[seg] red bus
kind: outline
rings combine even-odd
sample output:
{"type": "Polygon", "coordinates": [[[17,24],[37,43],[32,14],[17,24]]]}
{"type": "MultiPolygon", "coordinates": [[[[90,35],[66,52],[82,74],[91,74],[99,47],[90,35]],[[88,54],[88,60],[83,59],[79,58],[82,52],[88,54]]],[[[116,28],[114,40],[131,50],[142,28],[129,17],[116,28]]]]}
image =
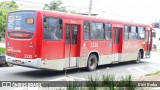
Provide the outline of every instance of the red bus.
{"type": "Polygon", "coordinates": [[[107,64],[116,63],[134,60],[137,62],[144,58],[150,57],[150,52],[152,48],[152,33],[151,29],[149,25],[141,24],[137,23],[120,21],[101,18],[89,16],[70,14],[66,13],[51,11],[44,11],[36,10],[38,11],[30,10],[22,10],[18,11],[14,11],[9,13],[7,17],[6,32],[6,58],[7,62],[18,65],[31,67],[36,68],[49,69],[58,70],[62,70],[74,68],[87,67],[88,70],[95,70],[98,65],[102,65],[107,64]]]}

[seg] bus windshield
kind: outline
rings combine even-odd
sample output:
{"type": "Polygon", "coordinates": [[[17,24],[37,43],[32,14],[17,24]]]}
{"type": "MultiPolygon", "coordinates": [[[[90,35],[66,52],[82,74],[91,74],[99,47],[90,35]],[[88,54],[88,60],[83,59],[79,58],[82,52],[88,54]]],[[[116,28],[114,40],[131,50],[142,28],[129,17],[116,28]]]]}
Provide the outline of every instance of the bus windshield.
{"type": "Polygon", "coordinates": [[[21,11],[23,12],[12,12],[8,14],[7,30],[7,31],[20,30],[28,31],[29,32],[34,33],[35,29],[35,27],[36,19],[35,21],[36,16],[35,12],[31,11],[26,11],[28,12],[25,11],[21,11]]]}

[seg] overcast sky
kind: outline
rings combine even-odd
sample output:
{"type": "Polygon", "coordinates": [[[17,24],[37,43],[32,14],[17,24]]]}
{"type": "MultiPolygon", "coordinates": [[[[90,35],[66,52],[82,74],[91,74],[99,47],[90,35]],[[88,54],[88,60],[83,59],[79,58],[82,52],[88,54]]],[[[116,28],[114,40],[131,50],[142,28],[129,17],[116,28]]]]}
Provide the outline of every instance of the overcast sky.
{"type": "MultiPolygon", "coordinates": [[[[157,21],[155,20],[159,21],[160,19],[160,10],[159,12],[160,7],[159,2],[160,4],[160,0],[93,0],[93,8],[92,12],[95,13],[99,14],[99,17],[104,17],[108,18],[117,19],[128,21],[140,22],[147,23],[151,23],[157,21]]],[[[84,13],[88,12],[89,0],[60,0],[63,2],[63,6],[67,6],[67,10],[68,9],[76,10],[76,12],[84,12],[84,13]]],[[[13,0],[16,1],[20,4],[22,9],[42,9],[42,8],[44,5],[44,3],[48,3],[53,0],[19,0],[13,0]],[[30,2],[28,4],[26,1],[30,2]],[[30,3],[31,2],[36,2],[34,3],[30,3]]],[[[0,0],[1,1],[3,0],[0,0]]]]}

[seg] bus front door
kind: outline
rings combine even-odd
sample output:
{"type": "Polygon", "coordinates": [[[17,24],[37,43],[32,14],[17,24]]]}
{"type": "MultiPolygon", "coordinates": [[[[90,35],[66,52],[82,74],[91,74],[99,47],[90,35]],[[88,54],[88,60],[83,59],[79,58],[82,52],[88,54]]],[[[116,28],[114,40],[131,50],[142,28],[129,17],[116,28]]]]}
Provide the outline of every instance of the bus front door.
{"type": "Polygon", "coordinates": [[[77,58],[76,58],[78,54],[78,49],[79,51],[78,47],[78,43],[79,43],[78,39],[79,35],[78,36],[79,31],[79,27],[80,29],[79,25],[77,25],[67,24],[65,27],[65,59],[64,63],[65,61],[64,67],[76,67],[77,62],[77,58]]]}
{"type": "Polygon", "coordinates": [[[113,46],[112,51],[113,55],[112,62],[119,62],[119,61],[121,57],[121,55],[120,55],[122,52],[122,28],[116,28],[118,27],[114,28],[113,29],[113,37],[114,35],[113,40],[113,46]]]}
{"type": "Polygon", "coordinates": [[[150,31],[146,31],[146,35],[147,43],[146,41],[147,47],[146,51],[146,55],[149,59],[150,55],[151,47],[152,47],[151,40],[152,36],[151,38],[151,32],[150,31]]]}

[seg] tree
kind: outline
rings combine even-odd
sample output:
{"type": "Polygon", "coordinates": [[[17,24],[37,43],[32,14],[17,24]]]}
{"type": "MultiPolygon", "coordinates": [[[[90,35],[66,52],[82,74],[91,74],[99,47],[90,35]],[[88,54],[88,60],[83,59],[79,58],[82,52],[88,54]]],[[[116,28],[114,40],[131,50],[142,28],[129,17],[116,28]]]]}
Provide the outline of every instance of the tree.
{"type": "Polygon", "coordinates": [[[44,9],[45,11],[45,9],[48,10],[54,10],[63,12],[67,12],[66,8],[61,6],[63,4],[61,0],[56,1],[54,0],[49,3],[51,4],[45,4],[44,9]]]}
{"type": "Polygon", "coordinates": [[[0,38],[3,38],[4,36],[5,29],[6,25],[6,19],[7,13],[11,11],[19,9],[18,8],[18,6],[15,1],[2,1],[4,2],[0,2],[0,38]]]}

